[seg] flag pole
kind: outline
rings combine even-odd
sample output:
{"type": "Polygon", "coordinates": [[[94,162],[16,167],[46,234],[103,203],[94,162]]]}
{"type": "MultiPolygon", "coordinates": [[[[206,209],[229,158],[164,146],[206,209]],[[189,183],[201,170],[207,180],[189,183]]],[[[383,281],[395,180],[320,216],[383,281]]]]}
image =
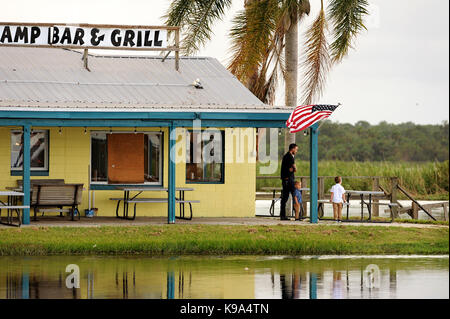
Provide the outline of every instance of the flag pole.
{"type": "MultiPolygon", "coordinates": [[[[325,122],[326,121],[322,121],[318,127],[317,130],[318,132],[320,128],[325,122]]],[[[336,108],[335,111],[337,108],[338,107],[342,104],[340,103],[338,103],[336,108]]]]}

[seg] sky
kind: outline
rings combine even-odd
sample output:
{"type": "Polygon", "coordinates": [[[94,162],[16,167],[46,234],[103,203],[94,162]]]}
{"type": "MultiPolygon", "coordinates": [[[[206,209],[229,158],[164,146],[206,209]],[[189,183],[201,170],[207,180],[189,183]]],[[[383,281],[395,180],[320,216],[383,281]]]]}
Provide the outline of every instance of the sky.
{"type": "MultiPolygon", "coordinates": [[[[371,13],[366,22],[367,29],[358,38],[348,56],[338,65],[334,66],[328,75],[324,93],[317,103],[334,104],[342,104],[329,119],[342,123],[355,123],[362,120],[374,124],[384,121],[391,123],[413,122],[419,124],[440,124],[449,119],[449,1],[445,0],[369,0],[371,13]]],[[[0,22],[32,22],[110,24],[160,25],[165,21],[161,18],[170,4],[169,0],[18,0],[12,1],[0,0],[0,22]]],[[[243,7],[243,0],[233,0],[232,6],[227,12],[225,18],[214,25],[214,33],[211,40],[197,55],[202,56],[213,56],[225,65],[230,57],[228,49],[230,44],[227,36],[234,14],[243,7]]],[[[317,15],[320,5],[319,0],[311,0],[311,14],[302,21],[299,30],[299,53],[302,53],[305,31],[317,15]]],[[[284,105],[283,84],[280,83],[275,105],[284,105]]],[[[301,87],[299,87],[299,104],[301,104],[301,87]]]]}

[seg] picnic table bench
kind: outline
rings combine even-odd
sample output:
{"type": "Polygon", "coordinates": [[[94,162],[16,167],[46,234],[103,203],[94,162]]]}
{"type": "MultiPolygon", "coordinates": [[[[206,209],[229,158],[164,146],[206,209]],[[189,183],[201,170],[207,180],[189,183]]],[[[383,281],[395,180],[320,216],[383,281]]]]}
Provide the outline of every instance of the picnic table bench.
{"type": "MultiPolygon", "coordinates": [[[[324,205],[327,204],[331,204],[330,200],[328,199],[319,199],[318,202],[318,217],[319,219],[323,219],[324,215],[324,205]]],[[[343,206],[350,206],[349,202],[345,202],[347,203],[343,203],[343,206]]]]}
{"type": "MultiPolygon", "coordinates": [[[[168,198],[139,198],[137,197],[145,191],[169,192],[167,188],[157,187],[139,187],[141,188],[133,187],[117,187],[116,189],[125,191],[123,197],[110,198],[110,200],[117,201],[116,212],[116,217],[121,219],[134,220],[136,217],[136,208],[138,203],[168,203],[168,198]],[[128,211],[128,207],[130,203],[134,204],[133,215],[134,216],[130,217],[128,211]],[[123,215],[119,217],[119,209],[121,200],[123,203],[123,215]],[[130,196],[130,192],[134,192],[133,191],[138,193],[131,197],[130,196]]],[[[194,191],[194,188],[183,188],[181,187],[174,189],[179,192],[179,196],[174,201],[180,205],[180,215],[175,217],[180,219],[191,220],[193,215],[192,203],[200,203],[200,200],[185,200],[185,191],[194,191]],[[190,213],[189,217],[186,217],[185,212],[185,204],[189,204],[189,209],[190,213]]]]}

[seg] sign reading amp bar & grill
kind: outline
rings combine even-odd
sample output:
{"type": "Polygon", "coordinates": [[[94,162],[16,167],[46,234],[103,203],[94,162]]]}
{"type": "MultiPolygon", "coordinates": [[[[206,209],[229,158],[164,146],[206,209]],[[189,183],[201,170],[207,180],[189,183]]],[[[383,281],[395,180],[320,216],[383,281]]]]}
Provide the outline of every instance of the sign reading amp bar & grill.
{"type": "Polygon", "coordinates": [[[0,23],[0,45],[14,46],[55,47],[88,48],[111,49],[126,49],[163,50],[168,48],[167,39],[167,32],[170,27],[120,26],[94,25],[79,25],[33,24],[0,23]]]}

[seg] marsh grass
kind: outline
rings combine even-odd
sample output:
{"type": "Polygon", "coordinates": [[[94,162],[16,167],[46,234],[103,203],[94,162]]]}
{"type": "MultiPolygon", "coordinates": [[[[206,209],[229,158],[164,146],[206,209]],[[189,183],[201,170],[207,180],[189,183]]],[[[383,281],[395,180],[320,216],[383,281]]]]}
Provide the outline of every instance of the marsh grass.
{"type": "Polygon", "coordinates": [[[449,254],[449,227],[426,227],[428,228],[333,225],[275,225],[271,226],[217,225],[155,225],[153,226],[137,226],[69,227],[29,227],[0,229],[0,255],[53,255],[57,254],[68,255],[76,254],[101,255],[132,255],[136,254],[155,255],[276,255],[363,254],[449,254]]]}

